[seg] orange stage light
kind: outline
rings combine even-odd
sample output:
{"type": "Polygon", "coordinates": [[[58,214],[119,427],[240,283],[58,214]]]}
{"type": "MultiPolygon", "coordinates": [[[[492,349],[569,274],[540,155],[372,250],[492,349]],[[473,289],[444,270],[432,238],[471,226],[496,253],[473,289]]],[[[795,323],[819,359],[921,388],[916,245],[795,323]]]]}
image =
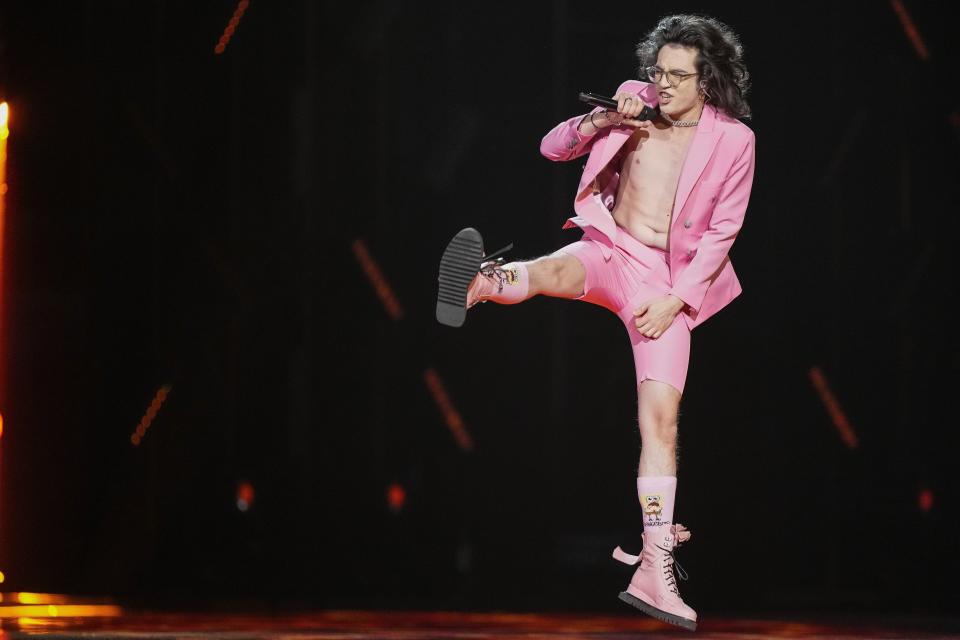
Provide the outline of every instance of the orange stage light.
{"type": "Polygon", "coordinates": [[[236,7],[234,12],[218,42],[214,49],[215,55],[220,55],[224,52],[228,44],[249,4],[249,0],[240,0],[236,7]]]}
{"type": "Polygon", "coordinates": [[[357,239],[351,244],[354,254],[374,288],[376,293],[392,319],[399,320],[403,317],[403,311],[393,291],[375,260],[374,260],[362,239],[357,239]]]}
{"type": "MultiPolygon", "coordinates": [[[[7,144],[9,136],[9,129],[10,109],[8,103],[4,101],[0,103],[0,402],[5,402],[5,393],[7,388],[5,360],[5,329],[3,325],[3,319],[5,315],[3,300],[3,283],[5,279],[4,268],[4,254],[5,198],[8,188],[6,181],[7,144]]],[[[4,429],[3,415],[0,413],[0,436],[2,437],[4,429]]],[[[0,572],[0,583],[4,582],[4,576],[0,572]]],[[[1,413],[5,407],[0,403],[1,413]]],[[[5,525],[0,519],[0,527],[5,525]]]]}
{"type": "Polygon", "coordinates": [[[437,372],[432,368],[428,368],[424,374],[425,381],[433,397],[458,445],[463,451],[470,451],[473,447],[473,441],[459,413],[454,406],[437,372]]]}
{"type": "Polygon", "coordinates": [[[33,624],[41,626],[49,623],[51,618],[102,617],[121,616],[121,608],[112,604],[110,600],[96,600],[88,598],[77,598],[59,594],[53,594],[29,592],[0,593],[0,619],[12,619],[27,620],[33,624]]]}
{"type": "Polygon", "coordinates": [[[27,605],[63,605],[72,603],[70,599],[67,595],[33,592],[15,592],[6,594],[5,602],[27,605]]]}
{"type": "Polygon", "coordinates": [[[2,320],[4,315],[3,308],[3,295],[2,284],[4,280],[4,262],[3,257],[5,214],[5,198],[8,188],[6,180],[7,142],[9,135],[9,123],[10,109],[7,102],[0,102],[0,389],[4,388],[5,381],[3,365],[4,360],[3,345],[3,331],[2,320]]]}
{"type": "Polygon", "coordinates": [[[402,485],[394,483],[388,487],[387,494],[387,499],[388,505],[391,511],[397,514],[403,507],[406,500],[406,493],[402,485]]]}
{"type": "Polygon", "coordinates": [[[135,431],[131,436],[131,441],[134,446],[139,446],[146,433],[160,408],[166,399],[169,392],[173,387],[170,385],[163,385],[158,389],[145,414],[139,422],[135,431]]]}
{"type": "Polygon", "coordinates": [[[237,508],[242,512],[246,512],[252,507],[255,496],[255,492],[252,484],[248,482],[242,482],[238,485],[236,499],[237,508]]]}
{"type": "Polygon", "coordinates": [[[901,0],[890,0],[890,4],[897,16],[905,33],[911,42],[918,56],[925,61],[930,58],[930,54],[916,26],[903,3],[901,0]]]}
{"type": "Polygon", "coordinates": [[[857,436],[852,426],[847,419],[838,402],[829,388],[825,376],[819,367],[815,366],[809,370],[809,376],[832,420],[843,442],[851,449],[857,448],[859,443],[857,436]]]}
{"type": "Polygon", "coordinates": [[[122,611],[120,607],[111,605],[65,605],[61,606],[49,605],[17,605],[13,606],[0,606],[0,619],[7,618],[16,618],[81,617],[112,617],[121,615],[122,611]]]}

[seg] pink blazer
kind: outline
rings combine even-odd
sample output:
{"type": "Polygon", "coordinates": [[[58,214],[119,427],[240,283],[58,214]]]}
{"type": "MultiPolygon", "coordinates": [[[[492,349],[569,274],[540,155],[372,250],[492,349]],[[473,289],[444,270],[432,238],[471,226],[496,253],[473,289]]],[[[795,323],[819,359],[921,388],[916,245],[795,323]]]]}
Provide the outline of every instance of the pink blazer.
{"type": "MultiPolygon", "coordinates": [[[[685,301],[684,319],[691,330],[720,310],[743,291],[727,254],[741,228],[751,192],[755,159],[753,131],[743,123],[726,115],[707,102],[704,108],[680,174],[668,236],[672,293],[685,301]]],[[[570,160],[589,153],[574,203],[575,216],[568,219],[562,228],[591,226],[609,239],[613,237],[616,224],[611,214],[616,198],[620,166],[612,160],[635,129],[628,126],[609,126],[590,136],[580,134],[576,127],[584,116],[579,115],[558,124],[542,139],[541,154],[553,161],[570,160]]],[[[659,103],[655,84],[629,79],[617,89],[634,93],[651,107],[659,103]]],[[[601,244],[604,256],[609,261],[613,243],[601,244]]]]}

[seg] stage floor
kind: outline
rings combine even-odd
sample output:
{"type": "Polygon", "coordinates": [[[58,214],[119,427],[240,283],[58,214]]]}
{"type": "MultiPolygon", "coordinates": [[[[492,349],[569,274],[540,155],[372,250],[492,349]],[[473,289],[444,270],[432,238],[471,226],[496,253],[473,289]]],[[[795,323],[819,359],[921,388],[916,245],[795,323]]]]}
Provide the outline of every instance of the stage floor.
{"type": "Polygon", "coordinates": [[[713,638],[729,640],[775,638],[803,638],[824,639],[853,638],[930,640],[960,637],[960,620],[922,617],[900,618],[859,617],[806,619],[802,617],[705,618],[694,633],[671,627],[639,614],[607,615],[541,613],[376,612],[343,610],[307,613],[263,615],[197,613],[124,612],[112,617],[28,617],[3,619],[0,640],[42,636],[49,639],[110,639],[277,640],[282,639],[311,640],[400,640],[483,639],[566,640],[578,639],[617,640],[632,638],[658,639],[684,637],[713,638]]]}

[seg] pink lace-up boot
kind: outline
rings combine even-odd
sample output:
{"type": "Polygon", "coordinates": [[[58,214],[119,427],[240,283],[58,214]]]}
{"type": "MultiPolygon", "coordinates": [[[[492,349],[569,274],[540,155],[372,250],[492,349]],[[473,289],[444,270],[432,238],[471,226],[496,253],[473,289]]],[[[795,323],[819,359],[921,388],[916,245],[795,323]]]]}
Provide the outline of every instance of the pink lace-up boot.
{"type": "Polygon", "coordinates": [[[467,310],[478,302],[493,300],[502,304],[512,304],[526,299],[529,288],[528,274],[525,265],[519,262],[511,263],[504,267],[501,255],[513,248],[512,244],[485,256],[482,236],[476,229],[468,227],[457,233],[444,249],[439,268],[436,316],[439,323],[457,328],[464,324],[467,310]]]}
{"type": "Polygon", "coordinates": [[[626,590],[620,593],[621,600],[658,619],[692,631],[697,627],[697,613],[680,598],[676,580],[677,575],[684,580],[688,577],[681,566],[675,562],[674,553],[677,546],[691,537],[691,533],[681,524],[650,528],[643,532],[643,546],[641,554],[636,556],[626,553],[618,546],[613,553],[614,558],[629,565],[639,564],[626,590]]]}

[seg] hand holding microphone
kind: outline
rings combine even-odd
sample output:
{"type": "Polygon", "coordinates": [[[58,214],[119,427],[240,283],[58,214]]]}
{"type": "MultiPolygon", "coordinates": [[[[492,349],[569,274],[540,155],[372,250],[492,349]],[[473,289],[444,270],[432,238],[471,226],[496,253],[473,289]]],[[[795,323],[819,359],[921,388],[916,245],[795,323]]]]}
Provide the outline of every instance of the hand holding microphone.
{"type": "Polygon", "coordinates": [[[581,93],[579,98],[583,101],[593,105],[607,107],[606,111],[599,112],[583,120],[584,123],[589,122],[594,128],[599,129],[609,126],[631,126],[635,128],[646,128],[650,126],[652,118],[658,116],[658,110],[647,106],[637,95],[629,92],[617,92],[612,99],[594,94],[581,93]]]}

